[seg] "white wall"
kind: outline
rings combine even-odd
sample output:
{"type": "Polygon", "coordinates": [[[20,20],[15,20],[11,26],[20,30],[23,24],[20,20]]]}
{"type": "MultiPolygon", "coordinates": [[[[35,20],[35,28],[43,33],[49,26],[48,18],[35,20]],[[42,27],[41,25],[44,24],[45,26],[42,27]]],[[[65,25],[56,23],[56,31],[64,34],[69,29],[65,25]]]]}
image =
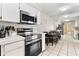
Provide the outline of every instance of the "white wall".
{"type": "Polygon", "coordinates": [[[79,16],[78,16],[76,17],[75,18],[75,27],[79,27],[79,16]]]}
{"type": "Polygon", "coordinates": [[[34,30],[38,32],[42,32],[47,31],[54,30],[56,25],[54,24],[56,23],[55,19],[54,19],[48,15],[42,12],[41,13],[41,24],[34,27],[34,30]]]}

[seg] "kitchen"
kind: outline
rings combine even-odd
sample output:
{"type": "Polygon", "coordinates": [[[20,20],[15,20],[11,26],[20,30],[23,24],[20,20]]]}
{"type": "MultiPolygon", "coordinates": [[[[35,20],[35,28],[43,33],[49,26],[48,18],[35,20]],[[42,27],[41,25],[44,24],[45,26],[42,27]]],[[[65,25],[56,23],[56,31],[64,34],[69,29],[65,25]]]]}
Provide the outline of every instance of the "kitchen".
{"type": "MultiPolygon", "coordinates": [[[[59,14],[61,13],[62,15],[62,12],[59,13],[58,15],[59,17],[58,17],[55,15],[53,17],[46,13],[44,13],[44,10],[48,11],[48,7],[47,6],[51,6],[54,7],[56,6],[58,8],[63,6],[64,5],[68,5],[66,4],[56,4],[58,3],[54,4],[52,3],[50,4],[48,3],[44,5],[45,4],[39,3],[40,4],[24,3],[0,3],[0,56],[37,56],[41,55],[42,52],[47,50],[47,49],[49,45],[48,43],[50,42],[50,41],[46,41],[46,39],[48,40],[49,39],[51,40],[52,37],[51,37],[50,33],[52,33],[56,35],[56,37],[52,38],[57,40],[55,42],[54,40],[55,46],[56,46],[59,40],[60,42],[61,40],[61,39],[64,35],[66,31],[67,35],[69,32],[77,41],[78,39],[78,32],[76,33],[74,32],[79,30],[78,29],[78,25],[79,27],[78,23],[79,25],[78,16],[79,14],[76,14],[78,15],[71,18],[69,18],[71,21],[65,18],[58,18],[60,17],[59,14]],[[41,8],[44,8],[45,6],[45,8],[42,12],[39,8],[40,6],[38,5],[44,6],[41,8]],[[72,23],[75,25],[71,26],[70,22],[72,23]],[[46,37],[46,32],[49,36],[46,37]],[[66,21],[67,25],[65,27],[65,23],[66,21]],[[66,19],[65,21],[62,20],[66,19]],[[58,31],[61,33],[56,32],[58,31]],[[70,26],[69,28],[67,27],[70,26]],[[75,31],[73,31],[74,29],[75,31]]],[[[72,6],[74,6],[72,5],[76,6],[76,4],[67,4],[72,6]]],[[[56,10],[52,8],[53,12],[52,14],[55,14],[54,11],[56,10]]],[[[73,14],[69,14],[72,15],[69,17],[73,16],[73,14]]],[[[52,41],[51,41],[51,43],[54,43],[52,41]]],[[[52,48],[54,45],[52,44],[52,48]]],[[[49,9],[50,8],[52,7],[49,7],[49,9]]],[[[50,13],[52,12],[47,12],[50,13]]]]}
{"type": "Polygon", "coordinates": [[[0,44],[0,52],[1,50],[0,55],[3,56],[31,56],[40,54],[44,49],[45,51],[45,47],[44,44],[45,46],[44,42],[45,44],[44,35],[46,34],[42,33],[38,33],[33,29],[35,26],[40,24],[40,11],[37,9],[26,3],[9,3],[11,4],[7,3],[0,3],[0,41],[1,39],[0,44]],[[42,45],[43,43],[43,47],[42,45]],[[18,52],[20,53],[17,53],[18,52]]]}

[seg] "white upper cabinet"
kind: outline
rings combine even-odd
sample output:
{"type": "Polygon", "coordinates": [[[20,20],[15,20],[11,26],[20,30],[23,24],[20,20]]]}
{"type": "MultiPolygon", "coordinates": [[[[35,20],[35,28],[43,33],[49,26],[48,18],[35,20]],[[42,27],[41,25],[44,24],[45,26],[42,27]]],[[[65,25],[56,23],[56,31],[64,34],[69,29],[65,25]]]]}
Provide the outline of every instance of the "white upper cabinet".
{"type": "Polygon", "coordinates": [[[37,24],[40,24],[40,11],[37,11],[39,10],[28,4],[22,3],[21,3],[20,6],[20,10],[22,10],[28,12],[30,16],[34,16],[37,17],[37,24]]]}
{"type": "Polygon", "coordinates": [[[19,19],[20,15],[19,4],[17,3],[3,3],[2,6],[2,21],[15,22],[20,22],[20,17],[19,19]]]}

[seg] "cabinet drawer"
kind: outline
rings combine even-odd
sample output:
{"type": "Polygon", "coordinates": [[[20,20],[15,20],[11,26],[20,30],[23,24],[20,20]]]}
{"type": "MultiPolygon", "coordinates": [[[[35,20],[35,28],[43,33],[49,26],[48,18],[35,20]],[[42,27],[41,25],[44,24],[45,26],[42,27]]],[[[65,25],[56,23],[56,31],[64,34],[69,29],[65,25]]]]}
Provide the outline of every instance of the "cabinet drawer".
{"type": "Polygon", "coordinates": [[[24,41],[18,41],[20,42],[16,42],[11,44],[5,45],[5,51],[6,53],[11,51],[14,50],[19,47],[24,46],[24,41]]]}
{"type": "Polygon", "coordinates": [[[24,56],[24,48],[25,47],[22,46],[18,47],[18,48],[7,53],[5,53],[5,56],[24,56]]]}

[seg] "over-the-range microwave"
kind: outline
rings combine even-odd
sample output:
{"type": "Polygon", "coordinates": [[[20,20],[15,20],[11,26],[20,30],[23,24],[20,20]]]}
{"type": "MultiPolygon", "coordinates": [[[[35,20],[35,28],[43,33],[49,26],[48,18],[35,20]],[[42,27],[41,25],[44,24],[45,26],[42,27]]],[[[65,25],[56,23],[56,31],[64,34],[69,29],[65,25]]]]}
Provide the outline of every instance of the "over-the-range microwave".
{"type": "Polygon", "coordinates": [[[37,23],[37,17],[33,16],[30,16],[29,13],[22,10],[20,10],[20,23],[30,24],[33,25],[37,23]]]}

